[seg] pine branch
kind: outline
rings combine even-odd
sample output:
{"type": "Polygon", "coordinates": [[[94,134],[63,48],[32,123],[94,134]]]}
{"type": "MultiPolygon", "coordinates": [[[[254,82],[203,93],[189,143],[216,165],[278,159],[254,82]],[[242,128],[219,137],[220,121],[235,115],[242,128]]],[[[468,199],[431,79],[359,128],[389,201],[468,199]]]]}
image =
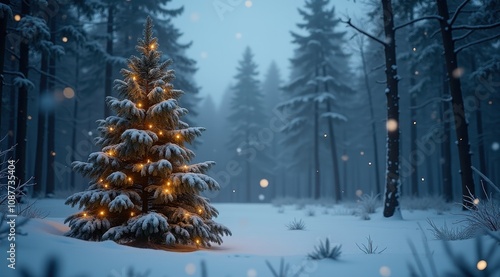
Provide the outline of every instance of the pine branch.
{"type": "Polygon", "coordinates": [[[385,47],[389,46],[388,45],[387,43],[376,37],[375,36],[364,31],[359,28],[351,23],[351,19],[350,18],[346,21],[344,21],[340,19],[340,21],[347,24],[354,29],[368,37],[377,42],[385,47]]]}
{"type": "Polygon", "coordinates": [[[500,38],[500,33],[497,34],[493,36],[478,40],[464,45],[456,49],[455,52],[457,54],[463,50],[467,48],[475,45],[478,44],[492,40],[497,39],[495,38],[500,38]]]}
{"type": "Polygon", "coordinates": [[[428,105],[429,104],[434,103],[437,101],[450,102],[452,99],[451,95],[446,96],[448,97],[436,97],[429,99],[423,103],[419,105],[415,106],[411,106],[410,109],[414,110],[422,108],[428,105]]]}
{"type": "Polygon", "coordinates": [[[500,188],[497,187],[492,181],[476,168],[473,166],[471,166],[471,169],[474,171],[483,179],[494,188],[500,193],[500,188]]]}
{"type": "Polygon", "coordinates": [[[15,75],[20,77],[26,79],[25,75],[23,73],[16,71],[12,71],[4,70],[3,73],[7,75],[15,75]]]}
{"type": "Polygon", "coordinates": [[[476,30],[471,30],[469,31],[465,34],[456,38],[453,38],[453,41],[456,42],[458,41],[466,38],[474,32],[476,30]]]}
{"type": "Polygon", "coordinates": [[[483,30],[490,29],[498,27],[500,27],[500,21],[495,23],[487,25],[461,25],[454,27],[453,26],[453,30],[483,30]]]}
{"type": "Polygon", "coordinates": [[[449,22],[449,25],[453,25],[456,20],[458,17],[458,16],[462,10],[470,1],[471,0],[464,0],[466,1],[462,2],[456,10],[449,22]]]}
{"type": "Polygon", "coordinates": [[[51,78],[56,81],[63,85],[67,86],[68,87],[72,87],[74,86],[68,83],[56,76],[48,73],[37,68],[33,66],[29,66],[29,69],[31,69],[39,73],[40,74],[44,75],[51,78]]]}
{"type": "Polygon", "coordinates": [[[20,60],[20,59],[19,55],[16,54],[18,53],[16,53],[10,49],[6,48],[7,53],[8,52],[18,60],[20,60]]]}
{"type": "Polygon", "coordinates": [[[424,16],[420,18],[415,19],[400,25],[394,27],[393,30],[396,31],[399,29],[403,28],[407,26],[415,23],[420,21],[432,19],[435,19],[439,21],[443,20],[444,19],[440,16],[434,15],[430,15],[428,16],[424,16]]]}

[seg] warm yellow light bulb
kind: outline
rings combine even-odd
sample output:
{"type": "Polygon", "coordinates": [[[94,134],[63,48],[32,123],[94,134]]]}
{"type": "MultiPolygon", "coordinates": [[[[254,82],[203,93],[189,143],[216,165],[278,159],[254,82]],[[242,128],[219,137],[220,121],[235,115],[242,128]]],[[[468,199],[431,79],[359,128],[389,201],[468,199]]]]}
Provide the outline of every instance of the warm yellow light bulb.
{"type": "Polygon", "coordinates": [[[108,188],[108,185],[106,184],[103,186],[106,188],[108,188]]]}
{"type": "Polygon", "coordinates": [[[102,178],[98,181],[103,182],[103,179],[102,178]]]}
{"type": "Polygon", "coordinates": [[[136,76],[134,76],[131,78],[135,81],[137,79],[136,76]]]}
{"type": "Polygon", "coordinates": [[[170,186],[171,184],[169,180],[167,183],[167,186],[170,186]]]}
{"type": "Polygon", "coordinates": [[[151,44],[150,47],[150,49],[155,49],[155,44],[151,44]]]}
{"type": "Polygon", "coordinates": [[[163,135],[163,132],[161,131],[160,130],[159,135],[163,135]]]}
{"type": "Polygon", "coordinates": [[[188,168],[188,166],[186,165],[184,165],[184,169],[187,170],[188,168]]]}
{"type": "Polygon", "coordinates": [[[202,213],[202,209],[200,208],[198,211],[198,213],[202,214],[200,213],[202,213]]]}
{"type": "Polygon", "coordinates": [[[87,215],[87,213],[83,213],[83,216],[86,217],[87,215]]]}
{"type": "Polygon", "coordinates": [[[180,139],[180,135],[178,133],[176,136],[177,139],[180,139]]]}
{"type": "Polygon", "coordinates": [[[131,216],[134,216],[135,215],[134,212],[131,212],[131,216]]]}
{"type": "Polygon", "coordinates": [[[109,151],[108,154],[109,156],[113,156],[113,152],[111,151],[109,151]]]}
{"type": "Polygon", "coordinates": [[[17,23],[18,22],[21,20],[21,16],[18,14],[17,13],[14,17],[14,19],[17,23]]]}
{"type": "Polygon", "coordinates": [[[62,43],[63,41],[64,43],[68,42],[68,38],[66,37],[62,37],[61,41],[62,39],[62,43]]]}
{"type": "Polygon", "coordinates": [[[198,239],[196,239],[196,243],[199,244],[200,244],[200,240],[198,239]]]}
{"type": "Polygon", "coordinates": [[[102,211],[101,210],[100,215],[104,215],[104,211],[102,211]]]}
{"type": "Polygon", "coordinates": [[[143,164],[139,164],[139,165],[142,169],[143,165],[143,164]]]}
{"type": "Polygon", "coordinates": [[[112,131],[115,129],[113,127],[109,127],[109,130],[112,131]]]}
{"type": "Polygon", "coordinates": [[[151,162],[149,158],[147,161],[149,164],[151,162]]]}
{"type": "Polygon", "coordinates": [[[132,181],[132,178],[130,177],[128,177],[128,181],[132,181]]]}
{"type": "Polygon", "coordinates": [[[153,126],[151,123],[149,126],[150,129],[154,127],[153,126]]]}
{"type": "Polygon", "coordinates": [[[163,190],[166,192],[164,193],[169,193],[169,190],[167,189],[163,190]]]}
{"type": "Polygon", "coordinates": [[[142,107],[142,103],[138,103],[138,107],[141,108],[142,107]]]}

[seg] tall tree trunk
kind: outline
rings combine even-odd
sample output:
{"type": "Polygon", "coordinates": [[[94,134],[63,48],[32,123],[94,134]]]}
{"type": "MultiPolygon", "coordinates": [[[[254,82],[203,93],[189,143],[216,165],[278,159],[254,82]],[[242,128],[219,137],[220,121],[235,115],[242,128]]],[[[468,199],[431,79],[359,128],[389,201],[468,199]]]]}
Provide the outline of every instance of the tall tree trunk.
{"type": "MultiPolygon", "coordinates": [[[[76,148],[76,142],[77,134],[78,120],[79,98],[79,89],[78,91],[79,83],[79,72],[80,64],[79,47],[77,50],[75,61],[75,89],[74,87],[75,95],[75,101],[73,113],[72,118],[73,116],[73,121],[72,132],[70,160],[75,162],[76,158],[75,156],[76,148]]],[[[72,191],[75,187],[75,171],[71,169],[70,174],[70,182],[69,186],[72,191]]]]}
{"type": "MultiPolygon", "coordinates": [[[[17,162],[16,169],[17,176],[19,179],[19,184],[23,184],[27,180],[26,169],[26,162],[27,129],[28,87],[24,86],[18,89],[17,117],[16,138],[16,147],[15,154],[17,162]]],[[[23,74],[25,78],[28,78],[29,56],[29,46],[26,40],[21,40],[20,45],[20,49],[19,72],[23,74]]],[[[22,1],[21,8],[21,15],[22,17],[30,15],[30,1],[22,1]]]]}
{"type": "MultiPolygon", "coordinates": [[[[46,163],[40,161],[44,161],[45,147],[45,143],[47,116],[47,110],[48,108],[45,102],[49,96],[48,91],[48,84],[47,75],[41,73],[40,78],[38,108],[37,131],[37,138],[35,160],[35,177],[34,196],[37,197],[41,196],[42,192],[42,187],[44,187],[43,177],[44,167],[46,163]]],[[[41,59],[41,65],[40,70],[43,72],[48,72],[48,57],[49,53],[43,52],[41,59]]]]}
{"type": "MultiPolygon", "coordinates": [[[[328,117],[328,130],[330,138],[331,155],[333,168],[334,185],[335,197],[336,203],[340,202],[342,197],[341,193],[340,180],[340,175],[338,161],[337,148],[334,133],[333,119],[330,117],[328,117]]],[[[327,113],[331,113],[332,109],[330,101],[327,101],[326,106],[327,113]]],[[[323,64],[322,73],[323,77],[327,76],[326,72],[326,68],[323,64]]],[[[325,82],[324,85],[325,92],[329,92],[329,88],[327,82],[325,82]]]]}
{"type": "MultiPolygon", "coordinates": [[[[451,146],[450,142],[451,138],[451,125],[448,119],[445,115],[450,111],[450,103],[447,101],[442,101],[442,109],[443,131],[444,132],[443,139],[441,143],[441,159],[440,159],[442,175],[443,192],[443,196],[446,202],[451,202],[453,199],[452,176],[451,167],[451,146]]],[[[443,73],[442,96],[449,96],[449,85],[448,81],[446,77],[446,66],[443,62],[443,73]]]]}
{"type": "MultiPolygon", "coordinates": [[[[480,171],[487,176],[488,174],[487,170],[485,152],[484,141],[486,138],[484,135],[483,123],[481,107],[481,100],[478,98],[476,99],[477,103],[476,118],[478,143],[479,161],[480,171]]],[[[480,176],[481,183],[485,185],[480,189],[482,199],[484,199],[487,197],[489,189],[488,185],[486,185],[485,181],[480,176]]]]}
{"type": "Polygon", "coordinates": [[[372,138],[374,153],[375,177],[376,178],[375,182],[376,188],[375,190],[378,196],[381,192],[380,178],[379,159],[376,125],[373,105],[372,92],[368,77],[368,73],[365,56],[364,55],[364,51],[361,46],[361,56],[363,68],[364,80],[368,96],[371,124],[372,138]]]}
{"type": "MultiPolygon", "coordinates": [[[[5,50],[7,31],[6,33],[7,24],[9,19],[7,13],[3,13],[3,15],[0,19],[0,110],[3,110],[3,90],[4,74],[5,54],[5,50]]],[[[0,113],[0,134],[4,134],[2,132],[2,113],[0,113]]],[[[5,0],[1,0],[0,3],[7,5],[8,5],[10,1],[5,0]]]]}
{"type": "MultiPolygon", "coordinates": [[[[313,128],[314,128],[313,133],[314,137],[313,142],[314,168],[313,177],[314,175],[314,199],[319,199],[321,194],[320,189],[321,180],[319,152],[319,105],[317,101],[314,101],[313,108],[314,117],[313,128]]],[[[315,76],[318,77],[319,75],[318,69],[316,66],[316,71],[315,76]]],[[[320,91],[316,84],[315,92],[316,94],[320,91]]]]}
{"type": "MultiPolygon", "coordinates": [[[[114,7],[112,3],[108,7],[107,30],[107,35],[106,52],[109,56],[113,56],[113,49],[114,27],[114,7]]],[[[105,71],[105,100],[107,97],[112,95],[112,81],[113,67],[111,61],[107,61],[105,71]]],[[[104,104],[104,117],[107,118],[110,114],[110,112],[105,101],[104,104]]]]}
{"type": "MultiPolygon", "coordinates": [[[[481,172],[487,176],[488,176],[487,168],[486,163],[485,151],[484,142],[486,138],[484,135],[483,123],[481,107],[481,99],[476,95],[476,105],[477,103],[476,116],[477,138],[479,161],[479,167],[481,172]]],[[[488,196],[488,190],[489,186],[485,184],[485,180],[483,180],[479,175],[480,184],[480,188],[479,190],[481,198],[484,199],[488,196]]],[[[472,54],[470,57],[471,67],[471,71],[474,72],[477,70],[476,61],[475,63],[475,58],[472,54]]]]}
{"type": "MultiPolygon", "coordinates": [[[[252,198],[251,191],[252,193],[251,186],[251,168],[250,161],[247,159],[246,158],[245,165],[245,169],[246,173],[245,177],[246,177],[245,183],[246,189],[246,200],[249,204],[252,200],[252,198]]],[[[247,128],[245,136],[246,138],[246,146],[250,148],[249,133],[247,128]]],[[[247,118],[247,122],[249,122],[249,120],[251,119],[247,118]]]]}
{"type": "Polygon", "coordinates": [[[449,23],[449,14],[447,1],[436,0],[438,11],[438,15],[442,17],[440,21],[440,26],[444,48],[447,72],[452,99],[452,105],[455,121],[455,126],[460,164],[460,169],[462,188],[462,203],[464,206],[473,206],[466,198],[470,193],[475,194],[475,187],[471,168],[472,164],[471,160],[469,139],[468,130],[468,124],[466,120],[461,86],[460,75],[458,68],[458,63],[452,32],[452,27],[449,23]]]}
{"type": "MultiPolygon", "coordinates": [[[[47,167],[46,190],[46,197],[53,197],[55,192],[55,158],[56,154],[55,143],[55,104],[49,108],[47,117],[48,121],[47,132],[47,153],[48,160],[47,167]]],[[[49,74],[52,76],[56,76],[56,58],[54,53],[49,58],[49,74]]],[[[50,19],[50,28],[52,31],[51,37],[51,41],[55,44],[55,32],[57,29],[57,16],[55,16],[50,19]]],[[[54,93],[55,89],[55,80],[51,77],[48,83],[49,91],[54,93]]],[[[55,103],[54,95],[51,95],[52,98],[55,103]]]]}
{"type": "MultiPolygon", "coordinates": [[[[418,153],[417,146],[417,112],[416,108],[417,102],[417,92],[411,92],[410,95],[410,148],[410,152],[409,159],[411,167],[410,177],[411,191],[411,195],[415,197],[419,197],[419,193],[418,186],[419,188],[418,173],[418,159],[416,155],[418,153]]],[[[414,76],[415,68],[413,65],[410,70],[411,77],[410,78],[410,88],[414,87],[416,82],[414,76]]]]}
{"type": "Polygon", "coordinates": [[[384,217],[391,217],[395,215],[401,217],[399,205],[399,200],[400,178],[399,173],[400,161],[400,139],[399,116],[399,96],[398,87],[399,77],[397,71],[396,49],[393,12],[391,0],[382,0],[385,40],[384,50],[385,54],[386,89],[387,107],[387,142],[387,155],[386,186],[384,204],[384,209],[383,213],[384,217]]]}

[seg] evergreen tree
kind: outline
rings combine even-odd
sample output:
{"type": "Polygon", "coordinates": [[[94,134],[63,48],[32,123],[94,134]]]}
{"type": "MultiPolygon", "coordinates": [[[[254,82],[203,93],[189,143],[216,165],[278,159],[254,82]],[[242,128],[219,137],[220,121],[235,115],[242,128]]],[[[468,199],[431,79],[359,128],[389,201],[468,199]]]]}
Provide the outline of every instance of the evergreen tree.
{"type": "MultiPolygon", "coordinates": [[[[292,32],[293,43],[297,45],[296,56],[291,60],[292,66],[298,70],[298,76],[291,81],[286,87],[292,98],[280,106],[292,110],[292,121],[285,127],[285,131],[292,133],[291,140],[298,135],[311,134],[310,127],[303,122],[312,122],[312,143],[308,142],[312,147],[314,183],[314,196],[317,200],[321,195],[320,177],[321,173],[320,154],[320,137],[328,137],[333,169],[335,196],[337,201],[341,199],[341,194],[339,174],[337,148],[335,139],[334,120],[345,120],[344,115],[334,112],[336,95],[350,90],[345,83],[346,61],[347,56],[343,51],[341,47],[344,41],[345,32],[336,32],[335,29],[340,21],[335,18],[334,8],[328,8],[329,0],[308,0],[305,5],[305,9],[298,9],[305,22],[296,25],[304,31],[305,35],[292,32]],[[321,131],[323,126],[328,132],[321,131]],[[326,125],[322,124],[322,120],[326,120],[326,125]]],[[[308,147],[297,147],[297,151],[307,151],[308,147]]]]}
{"type": "Polygon", "coordinates": [[[284,175],[284,163],[282,153],[284,152],[283,147],[280,143],[282,134],[277,132],[275,124],[279,121],[278,116],[279,112],[276,108],[279,103],[282,102],[282,97],[281,88],[282,82],[279,68],[275,62],[273,61],[269,67],[262,84],[262,90],[264,98],[264,103],[267,114],[270,119],[269,126],[272,132],[272,139],[270,142],[270,148],[271,158],[274,162],[272,167],[273,173],[269,180],[271,185],[272,194],[273,198],[280,194],[284,196],[283,190],[284,186],[283,181],[284,175]],[[281,187],[278,183],[278,180],[283,184],[281,187]]]}
{"type": "Polygon", "coordinates": [[[188,165],[195,154],[184,145],[199,137],[204,128],[198,127],[191,127],[179,118],[189,112],[178,105],[178,99],[184,93],[173,88],[174,71],[166,69],[171,65],[171,61],[160,62],[162,53],[158,50],[157,39],[153,37],[152,21],[149,16],[145,26],[144,37],[138,43],[137,50],[141,53],[140,57],[132,56],[129,60],[128,69],[121,70],[124,79],[115,81],[115,88],[123,98],[107,97],[108,106],[118,114],[99,121],[100,137],[95,141],[102,147],[102,151],[90,154],[87,162],[73,162],[73,169],[91,179],[88,190],[74,194],[66,200],[66,204],[83,207],[83,211],[68,217],[65,222],[69,222],[70,230],[66,235],[87,240],[112,240],[122,243],[182,244],[209,247],[212,242],[222,243],[221,236],[232,234],[228,229],[212,220],[219,213],[200,192],[218,190],[219,186],[216,181],[204,173],[213,166],[215,162],[208,162],[188,165]]]}
{"type": "Polygon", "coordinates": [[[259,132],[265,123],[265,115],[263,112],[262,94],[257,76],[257,66],[253,59],[253,55],[250,48],[247,47],[237,69],[238,73],[235,77],[236,81],[233,97],[231,103],[231,111],[229,120],[233,127],[228,145],[235,158],[243,168],[244,179],[237,180],[244,184],[246,201],[250,201],[255,198],[253,197],[252,184],[258,184],[257,177],[264,178],[268,172],[266,167],[269,163],[269,158],[264,150],[267,146],[259,137],[259,132]]]}

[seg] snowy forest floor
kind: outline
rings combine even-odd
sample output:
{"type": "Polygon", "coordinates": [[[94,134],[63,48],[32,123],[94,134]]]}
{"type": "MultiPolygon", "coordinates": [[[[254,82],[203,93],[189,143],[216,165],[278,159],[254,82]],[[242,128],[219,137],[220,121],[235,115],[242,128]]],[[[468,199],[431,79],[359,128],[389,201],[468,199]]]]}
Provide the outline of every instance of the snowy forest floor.
{"type": "MultiPolygon", "coordinates": [[[[440,276],[456,267],[447,255],[442,241],[435,240],[426,219],[432,220],[439,226],[459,227],[464,213],[457,204],[450,211],[438,212],[434,210],[422,211],[402,210],[404,220],[384,219],[379,208],[369,221],[353,215],[353,206],[338,205],[324,206],[313,205],[300,208],[296,205],[274,206],[270,204],[215,204],[221,215],[215,220],[230,228],[234,236],[225,237],[222,245],[190,252],[141,249],[120,245],[111,241],[91,242],[70,238],[63,235],[69,228],[63,224],[64,218],[78,210],[64,205],[64,200],[56,199],[36,200],[35,207],[38,213],[48,215],[43,219],[32,219],[20,229],[27,234],[16,238],[16,270],[8,269],[4,257],[0,271],[0,276],[21,276],[20,269],[25,268],[36,276],[43,277],[49,258],[54,257],[59,261],[59,277],[96,276],[125,277],[131,267],[137,273],[149,272],[149,277],[179,277],[183,276],[240,277],[273,276],[265,261],[268,261],[278,271],[282,257],[290,267],[290,272],[303,268],[302,276],[410,276],[409,264],[416,265],[409,242],[413,242],[419,257],[424,260],[424,267],[428,269],[423,240],[424,233],[440,276]],[[308,260],[307,255],[326,237],[335,245],[342,244],[342,252],[338,260],[308,260]],[[368,235],[374,241],[374,245],[386,250],[380,254],[367,255],[357,247],[367,243],[368,235]],[[306,229],[290,231],[286,226],[295,219],[303,219],[306,229]],[[206,266],[206,275],[202,274],[202,260],[206,266]]],[[[476,239],[449,242],[453,252],[465,256],[466,266],[475,269],[480,258],[492,262],[500,260],[499,251],[492,257],[476,257],[476,239]]],[[[484,237],[483,241],[488,247],[494,243],[490,237],[484,237]]]]}

